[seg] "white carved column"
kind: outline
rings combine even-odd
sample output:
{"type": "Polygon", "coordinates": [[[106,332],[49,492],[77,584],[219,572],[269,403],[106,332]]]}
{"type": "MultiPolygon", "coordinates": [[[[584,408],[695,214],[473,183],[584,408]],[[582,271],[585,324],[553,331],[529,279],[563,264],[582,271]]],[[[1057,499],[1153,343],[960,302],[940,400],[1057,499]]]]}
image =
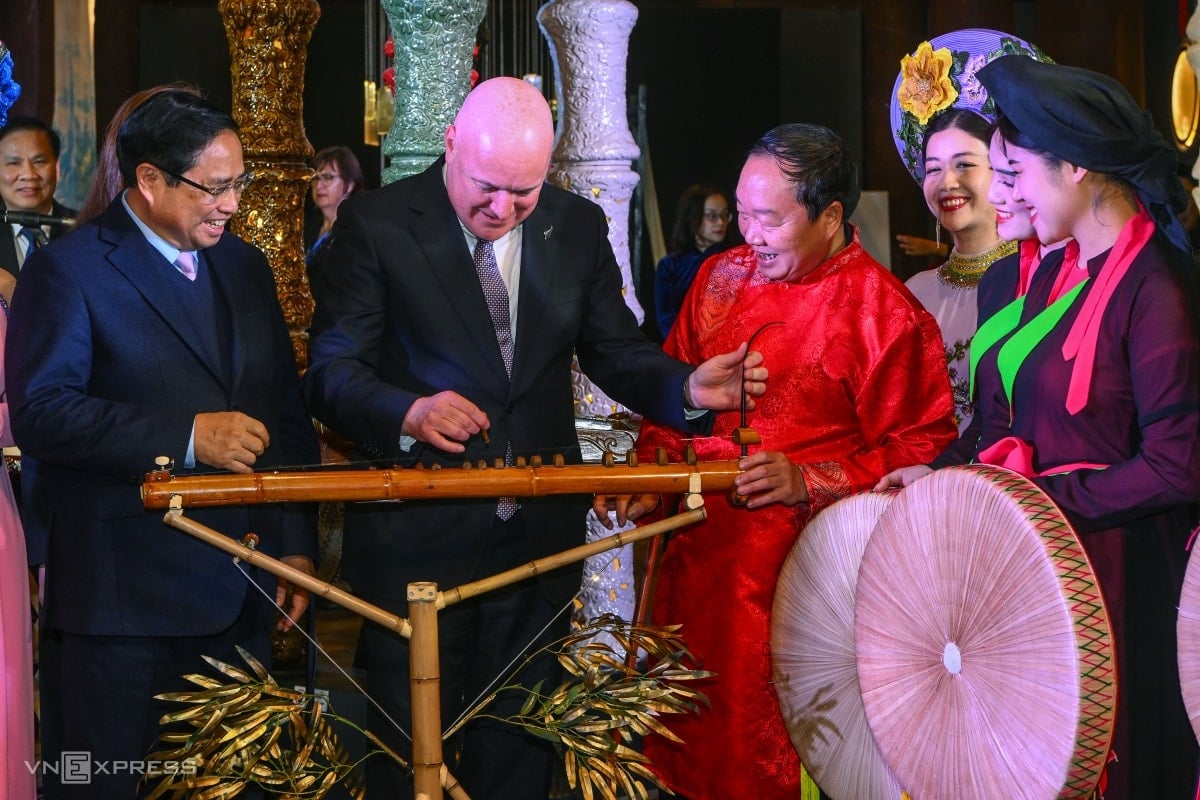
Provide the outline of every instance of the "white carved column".
{"type": "MultiPolygon", "coordinates": [[[[637,7],[625,0],[558,0],[545,4],[538,12],[539,25],[548,41],[555,68],[558,106],[557,139],[549,181],[592,200],[602,207],[609,221],[609,238],[621,271],[624,299],[640,323],[645,319],[633,287],[628,244],[629,202],[639,177],[630,166],[640,153],[628,126],[626,108],[626,68],[629,37],[637,18],[637,7]]],[[[589,619],[607,611],[631,620],[634,609],[633,553],[631,545],[588,559],[584,566],[583,615],[589,619]]],[[[576,368],[573,377],[578,415],[603,416],[623,410],[576,368]]],[[[611,534],[588,511],[588,541],[611,534]]]]}
{"type": "MultiPolygon", "coordinates": [[[[545,4],[538,12],[539,24],[548,41],[555,68],[558,106],[557,139],[549,181],[592,200],[603,208],[609,221],[609,237],[621,272],[625,301],[641,324],[644,316],[633,287],[628,248],[629,201],[639,178],[630,166],[640,153],[627,124],[625,87],[628,41],[637,17],[637,7],[625,0],[559,0],[545,4]]],[[[575,394],[579,415],[604,416],[621,409],[584,376],[575,373],[575,394]]]]}

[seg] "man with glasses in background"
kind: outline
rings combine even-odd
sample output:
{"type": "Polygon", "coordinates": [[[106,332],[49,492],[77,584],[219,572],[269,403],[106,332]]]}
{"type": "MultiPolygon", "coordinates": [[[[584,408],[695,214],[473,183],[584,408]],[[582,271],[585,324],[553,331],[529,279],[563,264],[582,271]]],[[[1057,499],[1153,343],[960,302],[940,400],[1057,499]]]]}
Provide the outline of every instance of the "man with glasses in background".
{"type": "MultiPolygon", "coordinates": [[[[61,140],[54,129],[38,118],[13,116],[0,131],[0,200],[4,211],[27,212],[66,220],[75,217],[75,210],[58,202],[54,197],[59,177],[61,140]]],[[[0,267],[16,276],[29,253],[66,231],[66,225],[40,225],[29,220],[15,221],[0,226],[0,267]]]]}
{"type": "MultiPolygon", "coordinates": [[[[228,471],[316,463],[318,454],[270,269],[262,253],[225,231],[252,176],[246,170],[233,118],[188,91],[166,91],[140,105],[123,125],[116,149],[126,190],[102,214],[65,238],[32,254],[24,266],[14,302],[6,350],[9,402],[17,442],[38,461],[50,508],[45,614],[59,641],[61,667],[49,696],[56,707],[45,711],[62,725],[44,759],[55,797],[130,798],[146,792],[141,766],[159,731],[158,719],[167,707],[152,696],[186,687],[178,675],[205,670],[202,654],[240,664],[234,646],[241,645],[269,664],[273,608],[223,552],[163,526],[161,513],[142,510],[139,483],[158,455],[172,458],[178,473],[228,471]],[[90,765],[83,776],[80,752],[90,765]]],[[[269,505],[195,511],[188,515],[233,537],[255,531],[263,551],[311,573],[316,520],[306,509],[269,505]]],[[[287,590],[268,575],[248,570],[261,589],[282,604],[287,590]]],[[[307,595],[296,590],[279,627],[287,627],[306,609],[307,595]]]]}

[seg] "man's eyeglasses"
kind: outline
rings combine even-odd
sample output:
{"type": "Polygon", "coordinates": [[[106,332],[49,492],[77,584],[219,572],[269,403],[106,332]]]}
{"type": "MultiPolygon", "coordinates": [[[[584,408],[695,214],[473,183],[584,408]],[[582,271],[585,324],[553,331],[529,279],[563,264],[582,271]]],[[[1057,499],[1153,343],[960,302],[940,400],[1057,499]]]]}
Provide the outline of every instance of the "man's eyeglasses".
{"type": "Polygon", "coordinates": [[[703,217],[706,221],[713,222],[728,222],[732,216],[730,211],[726,210],[717,211],[711,210],[705,210],[703,213],[703,217]]]}
{"type": "Polygon", "coordinates": [[[247,171],[234,180],[215,187],[209,187],[191,180],[183,176],[165,170],[160,167],[160,171],[169,177],[201,191],[210,196],[207,202],[214,203],[227,193],[232,192],[240,196],[255,178],[254,173],[247,171]]]}

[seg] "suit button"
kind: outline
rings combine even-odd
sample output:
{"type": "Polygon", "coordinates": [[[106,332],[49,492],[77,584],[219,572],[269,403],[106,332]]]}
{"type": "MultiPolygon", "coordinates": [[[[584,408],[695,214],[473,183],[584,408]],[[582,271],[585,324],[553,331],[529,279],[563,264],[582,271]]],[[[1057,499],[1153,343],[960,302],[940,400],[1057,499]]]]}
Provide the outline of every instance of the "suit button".
{"type": "Polygon", "coordinates": [[[514,413],[515,409],[515,403],[509,403],[505,409],[505,414],[510,416],[514,413]]]}

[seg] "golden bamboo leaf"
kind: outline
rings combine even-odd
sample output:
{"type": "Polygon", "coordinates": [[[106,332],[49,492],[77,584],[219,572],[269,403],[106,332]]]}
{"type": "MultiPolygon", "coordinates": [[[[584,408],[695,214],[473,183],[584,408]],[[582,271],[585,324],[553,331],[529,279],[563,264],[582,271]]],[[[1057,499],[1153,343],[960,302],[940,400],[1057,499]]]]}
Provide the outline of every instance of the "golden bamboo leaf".
{"type": "Polygon", "coordinates": [[[629,800],[633,800],[636,796],[634,788],[634,783],[631,779],[629,774],[623,769],[617,769],[616,774],[621,786],[624,791],[626,796],[629,800]]]}
{"type": "Polygon", "coordinates": [[[253,676],[242,670],[210,656],[205,655],[201,657],[215,669],[228,677],[233,679],[241,683],[249,683],[253,681],[253,676]]]}
{"type": "Polygon", "coordinates": [[[210,676],[194,673],[182,675],[181,677],[185,680],[203,688],[218,688],[224,686],[218,681],[210,676]]]}
{"type": "Polygon", "coordinates": [[[274,682],[268,672],[258,659],[246,649],[237,644],[236,649],[242,658],[260,680],[267,682],[274,682]]]}
{"type": "Polygon", "coordinates": [[[582,674],[582,669],[570,653],[559,653],[556,658],[562,667],[569,673],[575,676],[582,674]]]}
{"type": "Polygon", "coordinates": [[[163,715],[159,720],[159,724],[163,726],[186,721],[214,711],[215,710],[206,704],[199,706],[194,706],[175,712],[171,712],[163,715]]]}
{"type": "Polygon", "coordinates": [[[252,729],[260,729],[260,733],[265,732],[267,727],[264,723],[272,716],[269,711],[258,710],[251,713],[235,721],[218,740],[218,745],[239,737],[252,729]]]}
{"type": "Polygon", "coordinates": [[[264,723],[247,732],[241,737],[228,742],[225,747],[218,754],[217,758],[227,758],[236,754],[249,743],[260,737],[267,729],[267,725],[264,723]]]}
{"type": "Polygon", "coordinates": [[[335,784],[337,780],[337,773],[334,771],[329,771],[326,775],[316,790],[316,794],[313,796],[313,800],[319,800],[325,796],[335,784]]]}
{"type": "Polygon", "coordinates": [[[241,793],[246,786],[246,781],[239,780],[209,788],[195,796],[195,800],[225,800],[236,796],[241,793]]]}
{"type": "Polygon", "coordinates": [[[575,753],[568,748],[564,753],[564,767],[569,788],[576,789],[578,775],[577,774],[575,753]]]}
{"type": "Polygon", "coordinates": [[[638,762],[632,762],[627,765],[627,769],[631,772],[650,781],[656,786],[663,789],[666,788],[660,781],[656,773],[645,764],[638,762]]]}

